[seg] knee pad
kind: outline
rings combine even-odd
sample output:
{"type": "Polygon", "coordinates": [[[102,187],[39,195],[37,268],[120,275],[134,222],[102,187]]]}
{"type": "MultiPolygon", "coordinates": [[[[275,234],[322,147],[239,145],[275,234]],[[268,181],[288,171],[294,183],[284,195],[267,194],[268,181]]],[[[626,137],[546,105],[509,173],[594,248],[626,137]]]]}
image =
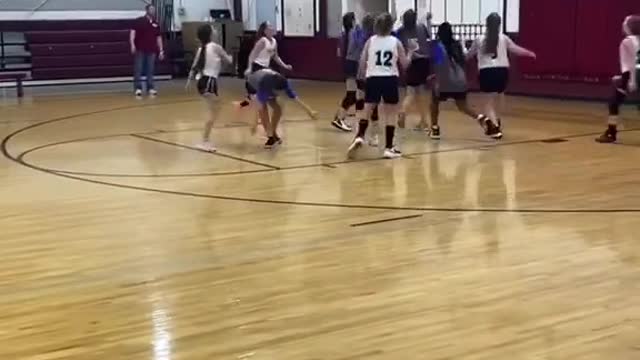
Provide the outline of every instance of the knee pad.
{"type": "Polygon", "coordinates": [[[356,92],[354,91],[347,91],[347,92],[342,102],[342,108],[346,110],[352,106],[357,103],[356,92]]]}

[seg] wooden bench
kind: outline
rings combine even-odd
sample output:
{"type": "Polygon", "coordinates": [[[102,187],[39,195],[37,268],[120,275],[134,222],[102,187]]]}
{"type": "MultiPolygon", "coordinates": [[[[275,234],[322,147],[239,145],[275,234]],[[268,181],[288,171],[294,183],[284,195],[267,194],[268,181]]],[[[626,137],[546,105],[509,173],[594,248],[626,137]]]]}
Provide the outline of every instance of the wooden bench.
{"type": "Polygon", "coordinates": [[[21,99],[24,95],[23,84],[23,80],[27,78],[27,74],[23,72],[0,72],[0,81],[6,80],[15,81],[16,83],[17,96],[21,99]]]}

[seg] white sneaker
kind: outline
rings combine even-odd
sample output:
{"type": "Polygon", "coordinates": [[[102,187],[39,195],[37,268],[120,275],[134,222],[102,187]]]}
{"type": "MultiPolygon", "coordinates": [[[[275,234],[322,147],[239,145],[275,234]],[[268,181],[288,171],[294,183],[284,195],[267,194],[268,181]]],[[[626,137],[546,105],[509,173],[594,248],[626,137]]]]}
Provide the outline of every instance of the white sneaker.
{"type": "Polygon", "coordinates": [[[143,93],[142,90],[138,89],[136,90],[135,91],[135,96],[138,98],[142,98],[143,93]]]}
{"type": "Polygon", "coordinates": [[[352,158],[355,154],[357,150],[361,148],[364,143],[364,139],[360,137],[356,137],[348,149],[348,153],[347,154],[349,158],[352,158]]]}
{"type": "Polygon", "coordinates": [[[217,151],[217,150],[211,141],[205,141],[204,142],[197,144],[196,147],[200,150],[213,153],[217,151]]]}
{"type": "Polygon", "coordinates": [[[154,97],[156,97],[158,94],[157,90],[153,89],[149,90],[149,96],[154,97]]]}
{"type": "Polygon", "coordinates": [[[369,138],[368,145],[372,147],[378,147],[379,145],[379,138],[377,134],[375,135],[374,135],[369,138]]]}
{"type": "Polygon", "coordinates": [[[396,148],[393,148],[389,149],[385,149],[384,154],[384,158],[389,159],[393,159],[402,157],[402,153],[398,150],[396,148]]]}

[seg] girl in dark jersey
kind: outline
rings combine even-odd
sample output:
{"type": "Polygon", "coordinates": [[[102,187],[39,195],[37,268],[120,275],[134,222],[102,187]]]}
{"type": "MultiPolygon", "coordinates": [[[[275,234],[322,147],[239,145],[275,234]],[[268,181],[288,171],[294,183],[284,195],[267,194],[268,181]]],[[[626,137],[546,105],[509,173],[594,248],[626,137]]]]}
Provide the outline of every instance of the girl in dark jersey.
{"type": "MultiPolygon", "coordinates": [[[[428,128],[427,123],[427,110],[428,108],[430,80],[432,73],[431,51],[430,50],[431,42],[429,29],[423,24],[417,23],[417,15],[415,11],[410,9],[403,14],[402,20],[403,26],[397,30],[396,35],[406,49],[410,40],[416,41],[419,47],[412,57],[411,62],[406,72],[406,78],[407,92],[403,102],[399,115],[398,126],[400,131],[405,128],[406,114],[410,107],[415,104],[420,116],[420,128],[428,128]]],[[[439,138],[439,128],[435,124],[431,129],[431,136],[434,138],[439,138]]],[[[400,134],[399,138],[402,138],[402,134],[400,134]]]]}
{"type": "Polygon", "coordinates": [[[446,21],[439,26],[437,34],[437,45],[443,54],[442,61],[438,64],[434,66],[436,77],[436,82],[433,91],[431,109],[431,119],[433,127],[438,127],[439,113],[439,103],[450,99],[454,100],[459,111],[478,121],[485,130],[485,134],[492,137],[497,138],[501,137],[500,131],[498,127],[493,125],[489,118],[474,111],[470,106],[467,99],[467,83],[465,69],[465,63],[466,61],[463,47],[460,42],[454,39],[451,25],[446,21]]]}
{"type": "Polygon", "coordinates": [[[356,80],[357,70],[357,61],[350,57],[358,44],[360,29],[356,24],[355,13],[349,12],[344,15],[342,19],[343,25],[343,31],[341,38],[340,52],[343,62],[343,69],[345,77],[346,92],[336,115],[331,125],[342,131],[349,132],[352,130],[345,120],[348,110],[356,104],[357,98],[356,94],[357,90],[356,80]]]}
{"type": "Polygon", "coordinates": [[[625,38],[620,45],[619,50],[621,74],[613,78],[613,82],[615,89],[609,101],[609,107],[608,126],[606,131],[599,137],[595,140],[601,143],[614,143],[617,139],[617,127],[619,119],[619,108],[624,102],[629,93],[637,92],[640,73],[640,15],[633,15],[626,18],[623,24],[623,30],[625,38]]]}
{"type": "Polygon", "coordinates": [[[261,69],[250,74],[247,79],[247,84],[254,96],[254,103],[267,133],[268,138],[265,144],[265,148],[269,149],[283,142],[276,131],[283,113],[283,108],[277,96],[282,93],[302,107],[312,119],[316,119],[317,113],[300,100],[287,79],[281,74],[270,69],[261,69]],[[271,118],[269,112],[269,107],[272,110],[271,118]]]}

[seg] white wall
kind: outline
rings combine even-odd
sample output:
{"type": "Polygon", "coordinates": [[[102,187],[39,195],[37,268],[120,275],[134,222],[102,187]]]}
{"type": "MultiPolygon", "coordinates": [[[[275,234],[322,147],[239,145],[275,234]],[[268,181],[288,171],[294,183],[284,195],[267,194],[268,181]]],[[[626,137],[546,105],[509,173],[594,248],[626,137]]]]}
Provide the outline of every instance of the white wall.
{"type": "Polygon", "coordinates": [[[211,9],[229,9],[233,15],[233,4],[232,0],[174,0],[174,30],[180,30],[182,22],[207,20],[209,18],[211,9]],[[182,16],[182,11],[184,11],[182,16]]]}
{"type": "MultiPolygon", "coordinates": [[[[433,13],[433,23],[437,24],[446,21],[456,24],[484,24],[487,16],[492,12],[496,12],[503,16],[504,12],[503,8],[504,4],[504,0],[418,0],[418,10],[419,16],[423,19],[427,12],[433,13]]],[[[508,32],[517,32],[519,29],[519,16],[520,0],[507,0],[507,18],[502,20],[506,22],[508,32]]]]}

